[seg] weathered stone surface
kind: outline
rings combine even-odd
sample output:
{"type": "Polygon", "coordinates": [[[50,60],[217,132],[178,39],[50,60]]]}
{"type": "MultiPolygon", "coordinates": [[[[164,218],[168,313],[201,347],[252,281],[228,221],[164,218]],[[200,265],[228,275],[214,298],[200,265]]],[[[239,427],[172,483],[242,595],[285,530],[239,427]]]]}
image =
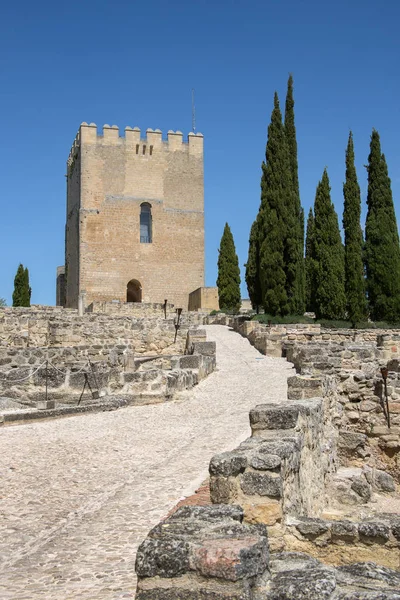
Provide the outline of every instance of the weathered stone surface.
{"type": "Polygon", "coordinates": [[[302,517],[298,518],[298,522],[296,522],[296,529],[304,536],[310,539],[314,539],[315,537],[319,536],[328,531],[328,524],[324,520],[315,518],[302,517]]]}
{"type": "Polygon", "coordinates": [[[263,587],[258,597],[263,600],[376,600],[400,600],[400,573],[396,571],[371,563],[358,563],[335,568],[323,566],[319,561],[303,553],[293,553],[282,552],[271,556],[270,563],[271,578],[263,587]]]}
{"type": "Polygon", "coordinates": [[[267,566],[268,560],[268,546],[266,537],[254,536],[242,537],[239,539],[233,539],[227,536],[227,539],[213,539],[203,541],[200,547],[195,550],[192,564],[199,573],[206,577],[215,577],[219,579],[236,581],[240,579],[252,577],[263,572],[267,566]]]}
{"type": "Polygon", "coordinates": [[[341,451],[351,455],[356,451],[360,449],[364,449],[367,442],[367,436],[363,434],[355,432],[343,430],[339,432],[338,446],[341,451]]]}
{"type": "Polygon", "coordinates": [[[280,429],[284,430],[294,428],[297,423],[299,411],[299,407],[295,406],[289,406],[285,407],[273,405],[260,405],[250,411],[250,424],[253,429],[272,429],[270,430],[280,429]]]}
{"type": "Polygon", "coordinates": [[[274,576],[270,584],[270,589],[265,596],[266,600],[329,600],[336,587],[336,580],[334,572],[328,569],[321,567],[315,567],[312,569],[295,569],[288,571],[281,572],[274,576]]]}
{"type": "Polygon", "coordinates": [[[247,465],[247,459],[246,455],[232,452],[226,452],[214,456],[211,460],[209,468],[210,475],[221,475],[226,477],[231,476],[236,476],[244,471],[247,465]]]}
{"type": "Polygon", "coordinates": [[[281,462],[280,456],[273,454],[260,454],[253,456],[250,460],[250,466],[257,470],[264,470],[275,469],[280,466],[281,462]]]}
{"type": "Polygon", "coordinates": [[[209,342],[195,342],[193,345],[193,354],[199,354],[207,356],[212,356],[216,354],[216,344],[213,340],[209,342]]]}
{"type": "Polygon", "coordinates": [[[363,476],[354,478],[351,484],[351,489],[357,494],[361,497],[364,502],[368,502],[371,497],[371,487],[363,476]]]}
{"type": "Polygon", "coordinates": [[[348,521],[333,521],[331,525],[331,530],[333,542],[338,540],[348,542],[355,541],[357,534],[357,526],[355,523],[348,521]]]}
{"type": "Polygon", "coordinates": [[[282,482],[279,475],[270,473],[266,474],[260,474],[262,473],[248,471],[240,476],[240,486],[244,493],[248,495],[252,495],[267,496],[273,498],[280,498],[282,494],[282,482]]]}
{"type": "Polygon", "coordinates": [[[138,548],[135,567],[138,577],[152,577],[156,576],[169,578],[180,575],[187,571],[189,567],[189,545],[186,541],[170,539],[146,539],[138,548]]]}
{"type": "Polygon", "coordinates": [[[358,528],[360,539],[363,542],[367,544],[382,543],[386,543],[389,538],[390,529],[388,525],[382,523],[370,522],[360,523],[358,528]]]}
{"type": "Polygon", "coordinates": [[[380,491],[389,492],[393,492],[397,489],[393,477],[384,471],[380,470],[376,470],[375,475],[373,481],[373,487],[380,491]]]}

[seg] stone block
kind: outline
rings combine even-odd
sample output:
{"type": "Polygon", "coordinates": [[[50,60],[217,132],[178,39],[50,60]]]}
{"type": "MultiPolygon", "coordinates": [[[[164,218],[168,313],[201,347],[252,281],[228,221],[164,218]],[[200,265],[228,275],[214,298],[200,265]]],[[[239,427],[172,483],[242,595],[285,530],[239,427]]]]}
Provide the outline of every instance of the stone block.
{"type": "Polygon", "coordinates": [[[180,357],[179,362],[179,368],[184,369],[198,369],[200,368],[201,360],[201,356],[198,354],[194,354],[192,355],[188,355],[180,357]]]}
{"type": "Polygon", "coordinates": [[[55,409],[55,401],[53,400],[38,400],[36,404],[36,408],[39,410],[55,409]]]}
{"type": "Polygon", "coordinates": [[[253,502],[253,501],[243,502],[243,508],[246,522],[254,524],[261,523],[271,527],[282,520],[282,509],[281,502],[277,500],[272,500],[268,499],[268,501],[253,502]]]}
{"type": "Polygon", "coordinates": [[[216,578],[224,580],[236,581],[239,579],[250,578],[264,571],[267,565],[268,557],[268,547],[266,537],[254,536],[241,537],[233,540],[230,536],[226,539],[216,539],[204,540],[199,548],[194,551],[193,562],[194,567],[202,576],[216,578]]]}
{"type": "Polygon", "coordinates": [[[390,529],[388,525],[382,523],[370,522],[365,522],[359,524],[358,528],[360,540],[362,542],[369,545],[376,544],[384,544],[389,540],[390,529]]]}
{"type": "Polygon", "coordinates": [[[152,530],[147,538],[138,548],[136,563],[138,582],[136,598],[142,599],[232,600],[251,600],[253,596],[251,589],[257,576],[263,575],[267,568],[269,559],[268,544],[266,528],[261,525],[242,524],[243,511],[237,507],[229,507],[216,505],[205,507],[183,507],[152,530]]]}
{"type": "Polygon", "coordinates": [[[247,457],[243,454],[232,452],[226,452],[214,456],[211,460],[209,468],[210,475],[216,476],[220,475],[227,477],[231,476],[234,477],[245,471],[247,464],[247,457]]]}
{"type": "Polygon", "coordinates": [[[253,456],[250,460],[250,466],[254,469],[263,471],[264,470],[269,470],[278,468],[281,464],[281,457],[275,454],[260,454],[253,456]]]}
{"type": "Polygon", "coordinates": [[[335,542],[340,541],[348,543],[354,542],[357,536],[357,526],[355,523],[348,521],[333,521],[331,524],[331,530],[332,540],[335,542]]]}
{"type": "Polygon", "coordinates": [[[373,479],[373,488],[379,491],[388,492],[393,492],[397,489],[393,477],[384,471],[380,470],[376,470],[373,479]]]}
{"type": "Polygon", "coordinates": [[[211,341],[209,342],[195,342],[193,345],[193,354],[198,354],[208,356],[212,356],[216,354],[216,342],[211,341]]]}
{"type": "Polygon", "coordinates": [[[296,529],[305,537],[309,539],[314,539],[319,536],[327,532],[329,528],[328,523],[322,519],[305,517],[299,517],[295,525],[296,529]]]}
{"type": "Polygon", "coordinates": [[[244,494],[254,496],[252,495],[265,496],[272,498],[281,498],[282,494],[282,483],[280,474],[272,473],[261,473],[249,471],[240,476],[240,485],[244,494]]]}
{"type": "Polygon", "coordinates": [[[259,405],[250,411],[250,424],[253,431],[263,429],[276,430],[280,429],[282,430],[291,429],[295,427],[297,423],[299,412],[299,406],[282,406],[270,404],[265,405],[259,405]]]}

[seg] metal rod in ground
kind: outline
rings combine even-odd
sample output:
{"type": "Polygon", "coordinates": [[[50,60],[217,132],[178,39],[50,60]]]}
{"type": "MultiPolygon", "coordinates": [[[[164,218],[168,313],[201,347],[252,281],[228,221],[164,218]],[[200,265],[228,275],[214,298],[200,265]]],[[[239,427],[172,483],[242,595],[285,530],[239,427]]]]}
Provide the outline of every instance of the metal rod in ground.
{"type": "Polygon", "coordinates": [[[45,400],[47,404],[48,398],[48,360],[46,360],[45,378],[45,400]]]}
{"type": "Polygon", "coordinates": [[[388,426],[389,430],[391,427],[390,420],[390,416],[388,399],[387,386],[387,381],[385,377],[384,382],[385,397],[386,405],[386,409],[388,426]]]}
{"type": "Polygon", "coordinates": [[[88,361],[91,369],[95,384],[97,388],[97,391],[93,391],[91,387],[90,388],[89,380],[88,383],[92,396],[93,399],[98,399],[99,397],[99,388],[95,372],[94,368],[90,360],[90,358],[88,361]]]}
{"type": "Polygon", "coordinates": [[[81,394],[78,402],[78,406],[79,406],[85,390],[86,386],[86,385],[88,382],[87,373],[84,373],[84,376],[85,380],[81,394]]]}

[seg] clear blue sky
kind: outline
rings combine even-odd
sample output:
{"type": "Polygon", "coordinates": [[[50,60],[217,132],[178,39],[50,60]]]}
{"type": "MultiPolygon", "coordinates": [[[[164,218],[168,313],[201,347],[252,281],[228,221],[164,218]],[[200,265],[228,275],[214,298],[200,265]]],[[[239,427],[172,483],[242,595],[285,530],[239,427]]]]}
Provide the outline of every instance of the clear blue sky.
{"type": "Polygon", "coordinates": [[[128,125],[142,128],[178,129],[187,134],[191,127],[191,87],[196,89],[197,128],[205,138],[206,284],[215,286],[217,251],[225,222],[231,225],[242,270],[247,257],[249,229],[259,207],[260,164],[264,158],[267,128],[271,113],[274,89],[278,91],[283,108],[288,74],[294,75],[301,197],[306,214],[314,199],[315,189],[325,165],[330,175],[333,199],[341,222],[343,201],[344,155],[349,129],[353,130],[359,179],[365,202],[366,184],[365,168],[372,126],[378,129],[389,167],[397,213],[400,194],[400,44],[399,40],[400,4],[399,0],[337,0],[333,3],[319,0],[201,0],[93,1],[70,2],[17,0],[0,8],[0,105],[2,117],[0,152],[0,183],[2,207],[0,225],[0,293],[10,304],[14,277],[19,261],[30,269],[33,303],[53,304],[55,300],[55,269],[64,262],[65,187],[65,162],[80,121],[116,124],[122,129],[128,125]]]}

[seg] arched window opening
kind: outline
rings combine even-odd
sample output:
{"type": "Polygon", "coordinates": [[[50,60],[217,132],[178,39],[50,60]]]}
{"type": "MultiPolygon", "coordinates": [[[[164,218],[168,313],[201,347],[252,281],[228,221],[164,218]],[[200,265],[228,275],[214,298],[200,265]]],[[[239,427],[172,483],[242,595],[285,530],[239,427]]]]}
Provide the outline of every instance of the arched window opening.
{"type": "Polygon", "coordinates": [[[151,205],[148,203],[141,203],[140,222],[140,243],[152,243],[152,224],[151,205]]]}
{"type": "Polygon", "coordinates": [[[139,281],[134,279],[130,281],[129,281],[127,285],[127,302],[142,302],[142,287],[139,281]]]}

